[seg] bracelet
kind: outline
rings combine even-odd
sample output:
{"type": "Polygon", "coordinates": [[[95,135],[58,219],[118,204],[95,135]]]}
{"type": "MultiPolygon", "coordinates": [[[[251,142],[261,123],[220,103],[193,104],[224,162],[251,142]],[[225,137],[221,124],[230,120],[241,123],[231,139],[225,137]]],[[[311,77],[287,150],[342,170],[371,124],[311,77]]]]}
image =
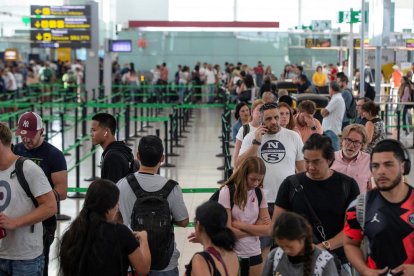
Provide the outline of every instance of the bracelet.
{"type": "Polygon", "coordinates": [[[57,202],[61,201],[60,200],[60,196],[58,192],[54,189],[52,189],[53,192],[57,202]]]}

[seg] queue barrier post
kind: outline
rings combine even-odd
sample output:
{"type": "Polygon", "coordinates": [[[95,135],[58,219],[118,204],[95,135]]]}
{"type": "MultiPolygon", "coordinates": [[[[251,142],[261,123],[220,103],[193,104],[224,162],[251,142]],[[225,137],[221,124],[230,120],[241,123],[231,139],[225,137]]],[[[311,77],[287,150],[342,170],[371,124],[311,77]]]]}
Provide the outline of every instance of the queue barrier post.
{"type": "MultiPolygon", "coordinates": [[[[60,113],[59,116],[60,116],[61,130],[61,148],[62,152],[64,151],[65,147],[65,132],[64,117],[64,113],[60,113]]],[[[64,152],[65,157],[66,156],[69,156],[72,155],[68,152],[64,152]]],[[[50,121],[53,121],[53,117],[52,115],[52,120],[50,121]]]]}
{"type": "Polygon", "coordinates": [[[100,178],[96,176],[96,146],[94,145],[92,145],[91,150],[92,154],[91,158],[92,176],[88,178],[85,178],[84,181],[93,181],[98,179],[100,178]]]}
{"type": "Polygon", "coordinates": [[[164,121],[164,142],[165,156],[165,160],[164,164],[161,165],[161,167],[168,168],[175,167],[175,165],[173,164],[168,163],[169,156],[168,147],[168,121],[164,121]]]}
{"type": "Polygon", "coordinates": [[[173,148],[174,134],[174,118],[173,114],[170,114],[169,116],[170,128],[169,132],[170,136],[169,141],[170,151],[169,155],[175,157],[180,156],[180,155],[173,152],[173,148]]]}
{"type": "MultiPolygon", "coordinates": [[[[81,167],[79,162],[80,160],[80,140],[77,136],[75,143],[76,142],[75,156],[75,160],[76,164],[77,164],[75,174],[76,172],[76,188],[80,188],[80,167],[81,167]]],[[[81,192],[76,192],[72,195],[68,196],[68,198],[74,199],[78,199],[85,198],[85,194],[79,193],[81,192]]]]}

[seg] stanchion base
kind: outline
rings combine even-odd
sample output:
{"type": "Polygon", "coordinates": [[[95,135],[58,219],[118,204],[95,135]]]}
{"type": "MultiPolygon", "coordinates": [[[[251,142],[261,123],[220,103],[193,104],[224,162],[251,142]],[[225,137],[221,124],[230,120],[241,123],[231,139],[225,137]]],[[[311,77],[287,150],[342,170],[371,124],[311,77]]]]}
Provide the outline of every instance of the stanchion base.
{"type": "Polygon", "coordinates": [[[81,199],[85,198],[86,195],[78,192],[77,192],[73,194],[66,197],[73,199],[81,199]]]}
{"type": "Polygon", "coordinates": [[[184,148],[185,146],[180,144],[176,144],[175,146],[174,144],[174,147],[179,148],[184,148]]]}
{"type": "Polygon", "coordinates": [[[177,157],[181,155],[174,153],[173,153],[169,153],[168,155],[172,157],[177,157]]]}
{"type": "Polygon", "coordinates": [[[167,163],[164,163],[164,164],[160,166],[164,168],[168,168],[177,167],[173,164],[167,163]]]}
{"type": "Polygon", "coordinates": [[[223,184],[227,181],[223,179],[218,181],[217,180],[217,184],[223,184]]]}
{"type": "Polygon", "coordinates": [[[100,177],[93,176],[89,178],[85,178],[84,181],[94,181],[100,179],[100,177]]]}
{"type": "Polygon", "coordinates": [[[223,166],[225,165],[217,167],[217,170],[224,170],[225,167],[223,166]]]}
{"type": "Polygon", "coordinates": [[[219,154],[218,154],[215,156],[221,158],[226,156],[224,155],[226,154],[221,153],[219,154]]]}
{"type": "Polygon", "coordinates": [[[149,131],[142,129],[141,129],[137,132],[144,133],[149,131]]]}
{"type": "MultiPolygon", "coordinates": [[[[189,137],[182,135],[177,136],[180,138],[187,138],[189,137]]],[[[188,130],[187,133],[189,133],[188,130]]]]}
{"type": "Polygon", "coordinates": [[[72,219],[71,218],[70,216],[62,214],[56,214],[56,220],[60,221],[64,221],[72,219]]]}
{"type": "Polygon", "coordinates": [[[151,128],[155,127],[151,125],[148,125],[144,126],[144,128],[151,128]]]}
{"type": "Polygon", "coordinates": [[[64,156],[71,156],[71,153],[64,153],[64,156]]]}

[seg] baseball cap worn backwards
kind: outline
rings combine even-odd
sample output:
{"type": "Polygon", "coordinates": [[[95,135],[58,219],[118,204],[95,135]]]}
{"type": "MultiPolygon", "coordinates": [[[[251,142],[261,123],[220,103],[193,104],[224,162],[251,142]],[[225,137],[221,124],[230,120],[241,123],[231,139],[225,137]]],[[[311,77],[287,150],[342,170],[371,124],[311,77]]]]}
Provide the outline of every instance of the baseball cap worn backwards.
{"type": "Polygon", "coordinates": [[[18,127],[16,131],[16,135],[25,136],[32,138],[37,134],[37,131],[43,128],[43,124],[42,119],[37,113],[33,112],[25,112],[19,119],[18,123],[18,127]]]}

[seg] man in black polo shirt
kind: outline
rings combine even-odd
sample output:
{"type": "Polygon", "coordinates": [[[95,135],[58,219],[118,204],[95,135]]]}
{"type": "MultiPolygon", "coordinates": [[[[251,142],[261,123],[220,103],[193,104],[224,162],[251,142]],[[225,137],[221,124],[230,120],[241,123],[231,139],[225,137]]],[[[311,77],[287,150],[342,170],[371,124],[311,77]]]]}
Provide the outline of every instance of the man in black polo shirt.
{"type": "MultiPolygon", "coordinates": [[[[58,201],[66,199],[67,195],[68,178],[67,165],[66,161],[62,152],[58,149],[44,140],[43,135],[44,131],[42,119],[36,112],[25,112],[20,118],[18,122],[18,127],[16,131],[16,135],[20,135],[23,141],[14,146],[14,154],[26,157],[30,159],[42,168],[52,187],[56,200],[58,201]]],[[[44,275],[48,275],[48,267],[50,247],[54,240],[54,236],[56,228],[56,217],[53,216],[43,222],[44,230],[44,254],[45,258],[44,275]]]]}
{"type": "Polygon", "coordinates": [[[361,275],[414,275],[414,195],[413,188],[406,183],[403,176],[409,174],[411,164],[408,151],[398,140],[386,139],[379,142],[374,148],[371,154],[371,169],[377,188],[370,191],[365,195],[360,196],[349,206],[344,231],[344,246],[347,258],[361,275]],[[360,246],[365,235],[369,243],[367,261],[363,256],[360,246]]]}
{"type": "Polygon", "coordinates": [[[282,183],[279,189],[275,203],[275,211],[272,219],[274,223],[279,215],[286,211],[293,211],[306,217],[313,227],[314,243],[319,247],[331,251],[337,255],[342,265],[342,275],[346,275],[350,273],[350,267],[343,251],[343,228],[346,210],[350,203],[356,198],[359,193],[359,189],[357,183],[351,178],[343,174],[330,169],[330,167],[334,160],[334,150],[329,138],[316,133],[311,135],[304,145],[303,150],[306,168],[306,172],[287,177],[282,183]]]}

